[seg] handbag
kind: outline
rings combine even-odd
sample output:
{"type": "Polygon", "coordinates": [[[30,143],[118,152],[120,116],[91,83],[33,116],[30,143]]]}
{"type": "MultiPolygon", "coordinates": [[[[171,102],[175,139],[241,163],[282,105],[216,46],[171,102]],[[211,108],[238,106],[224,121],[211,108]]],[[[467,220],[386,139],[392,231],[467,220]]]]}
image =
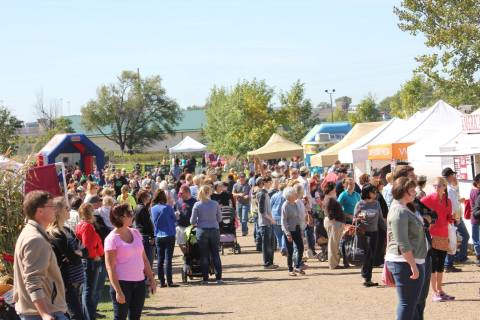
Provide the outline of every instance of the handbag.
{"type": "Polygon", "coordinates": [[[439,237],[436,236],[432,237],[432,247],[437,250],[444,251],[448,251],[449,249],[449,241],[448,237],[439,237]]]}
{"type": "Polygon", "coordinates": [[[394,287],[396,286],[395,281],[393,275],[387,266],[387,264],[385,261],[382,273],[382,281],[386,286],[390,287],[394,287]]]}

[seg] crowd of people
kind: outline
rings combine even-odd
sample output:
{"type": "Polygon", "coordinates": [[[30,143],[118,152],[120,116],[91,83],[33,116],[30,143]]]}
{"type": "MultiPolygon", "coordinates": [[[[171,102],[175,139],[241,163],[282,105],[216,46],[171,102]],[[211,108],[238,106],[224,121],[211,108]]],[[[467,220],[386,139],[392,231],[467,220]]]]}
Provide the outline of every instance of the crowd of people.
{"type": "MultiPolygon", "coordinates": [[[[47,192],[35,191],[25,195],[24,213],[29,220],[16,243],[14,273],[16,310],[22,319],[68,319],[96,319],[104,317],[96,310],[108,276],[115,319],[140,319],[146,295],[156,293],[157,279],[161,288],[173,288],[179,285],[173,282],[172,260],[176,244],[182,253],[186,253],[186,228],[196,225],[203,285],[209,285],[210,261],[215,270],[215,283],[222,284],[222,261],[219,253],[221,210],[224,206],[234,208],[241,236],[249,236],[249,225],[253,225],[253,237],[257,250],[262,253],[259,262],[265,270],[275,270],[274,252],[278,250],[286,259],[288,275],[293,277],[306,275],[308,259],[327,257],[329,269],[351,268],[347,241],[352,234],[361,234],[365,249],[360,273],[364,287],[374,287],[379,284],[372,279],[373,267],[386,267],[395,280],[399,300],[397,319],[422,319],[429,288],[433,291],[433,302],[455,300],[443,290],[443,272],[461,272],[454,264],[467,261],[468,233],[462,219],[461,208],[464,199],[460,198],[454,170],[446,168],[439,177],[433,177],[435,192],[425,194],[426,176],[416,176],[413,167],[402,163],[384,177],[363,175],[355,182],[348,167],[337,161],[324,175],[311,174],[308,168],[296,162],[256,163],[245,170],[223,172],[217,168],[196,174],[193,160],[180,167],[180,161],[175,161],[167,176],[158,171],[141,175],[137,172],[127,173],[126,169],[106,170],[104,178],[97,174],[85,175],[78,168],[68,173],[66,197],[52,198],[47,192]],[[449,255],[449,225],[455,225],[463,238],[456,254],[449,255]],[[157,262],[157,278],[152,268],[155,258],[157,262]]],[[[475,180],[470,198],[474,247],[480,267],[480,244],[478,224],[480,216],[480,174],[475,180]]]]}

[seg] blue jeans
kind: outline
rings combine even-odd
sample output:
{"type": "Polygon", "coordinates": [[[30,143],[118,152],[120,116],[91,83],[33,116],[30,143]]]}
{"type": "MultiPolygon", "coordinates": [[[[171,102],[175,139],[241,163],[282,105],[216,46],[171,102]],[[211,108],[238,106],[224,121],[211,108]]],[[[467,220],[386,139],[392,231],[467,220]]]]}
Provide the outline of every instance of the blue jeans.
{"type": "Polygon", "coordinates": [[[295,231],[290,231],[292,238],[292,242],[289,242],[286,235],[284,233],[284,239],[287,249],[287,261],[289,272],[293,271],[293,260],[294,248],[293,244],[295,244],[297,250],[296,251],[295,268],[300,268],[302,260],[304,248],[303,241],[301,236],[301,232],[298,226],[295,231]]]}
{"type": "Polygon", "coordinates": [[[263,262],[265,267],[273,264],[274,256],[274,243],[273,230],[271,225],[267,225],[269,226],[260,226],[259,228],[259,232],[262,242],[262,246],[263,262]]]}
{"type": "Polygon", "coordinates": [[[143,239],[143,244],[145,253],[147,258],[149,262],[151,267],[153,266],[154,248],[155,248],[154,245],[150,244],[150,237],[148,236],[143,235],[142,237],[143,239]]]}
{"type": "Polygon", "coordinates": [[[477,257],[480,256],[480,231],[479,224],[472,224],[472,237],[474,250],[477,257]]]}
{"type": "Polygon", "coordinates": [[[284,241],[283,232],[281,227],[281,223],[280,219],[275,219],[276,223],[277,224],[273,225],[273,231],[276,239],[277,247],[277,248],[282,250],[286,250],[286,246],[284,241]]]}
{"type": "Polygon", "coordinates": [[[460,262],[465,261],[468,257],[468,252],[467,254],[468,246],[468,242],[470,238],[469,234],[467,230],[464,222],[462,218],[459,223],[457,225],[457,230],[460,235],[461,235],[462,239],[459,250],[457,251],[455,255],[447,255],[446,259],[445,260],[445,267],[452,267],[455,261],[460,262]]]}
{"type": "Polygon", "coordinates": [[[126,320],[128,315],[129,320],[137,320],[141,318],[141,314],[144,304],[146,294],[144,281],[126,281],[120,280],[119,283],[123,293],[125,297],[125,304],[119,304],[116,299],[116,292],[111,285],[110,292],[111,298],[113,303],[114,315],[114,320],[126,320]]]}
{"type": "Polygon", "coordinates": [[[166,275],[166,280],[169,285],[173,283],[172,278],[172,261],[175,244],[175,236],[169,236],[165,237],[157,237],[156,240],[158,256],[158,277],[161,285],[165,285],[165,273],[166,275]]]}
{"type": "Polygon", "coordinates": [[[413,320],[423,320],[424,318],[424,310],[426,305],[426,301],[429,292],[432,269],[431,250],[430,250],[425,259],[425,263],[424,266],[425,272],[424,283],[420,293],[420,296],[419,301],[417,305],[417,309],[416,316],[413,320]]]}
{"type": "Polygon", "coordinates": [[[248,216],[250,208],[250,206],[246,204],[243,204],[237,203],[237,214],[242,227],[242,234],[244,235],[248,234],[248,216]]]}
{"type": "Polygon", "coordinates": [[[395,262],[387,261],[387,266],[393,276],[395,281],[397,294],[399,301],[397,308],[397,320],[407,320],[416,319],[418,316],[418,303],[420,298],[421,290],[424,284],[425,270],[424,264],[417,264],[419,272],[419,278],[415,280],[410,279],[411,273],[411,269],[408,263],[404,262],[395,262]]]}
{"type": "Polygon", "coordinates": [[[315,240],[314,227],[312,226],[308,226],[307,224],[305,231],[305,236],[307,240],[308,249],[312,250],[314,254],[316,254],[315,249],[315,240]]]}
{"type": "MultiPolygon", "coordinates": [[[[42,320],[41,316],[33,315],[20,315],[20,319],[25,320],[42,320]]],[[[69,320],[69,318],[63,313],[59,312],[55,312],[55,313],[51,315],[54,316],[55,319],[60,320],[69,320]]]]}
{"type": "Polygon", "coordinates": [[[216,280],[222,280],[222,265],[219,253],[220,238],[220,234],[218,229],[212,228],[204,228],[206,229],[197,228],[197,234],[196,232],[197,240],[199,245],[200,253],[200,261],[203,279],[204,281],[208,281],[209,275],[209,266],[210,256],[213,260],[214,268],[215,268],[216,280]]]}
{"type": "Polygon", "coordinates": [[[84,319],[83,315],[81,298],[82,288],[83,282],[77,283],[71,283],[65,280],[65,297],[68,308],[68,312],[72,320],[82,320],[84,319]]]}
{"type": "Polygon", "coordinates": [[[102,259],[99,266],[99,270],[96,288],[95,291],[95,300],[97,305],[101,298],[102,292],[105,286],[105,281],[108,275],[104,259],[102,259]]]}
{"type": "Polygon", "coordinates": [[[85,279],[82,297],[82,302],[85,320],[94,320],[95,318],[96,309],[98,302],[96,295],[100,268],[102,261],[95,261],[91,259],[82,259],[85,269],[85,279]]]}

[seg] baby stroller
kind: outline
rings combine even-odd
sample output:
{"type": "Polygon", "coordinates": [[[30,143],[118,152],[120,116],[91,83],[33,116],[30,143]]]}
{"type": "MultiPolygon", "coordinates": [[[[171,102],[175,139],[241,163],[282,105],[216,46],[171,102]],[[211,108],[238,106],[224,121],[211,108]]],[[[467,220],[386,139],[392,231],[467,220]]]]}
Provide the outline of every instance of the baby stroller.
{"type": "Polygon", "coordinates": [[[223,256],[225,248],[232,248],[232,252],[235,254],[241,254],[241,248],[237,241],[236,235],[235,216],[235,212],[233,208],[228,206],[221,206],[222,219],[219,224],[220,234],[220,247],[223,256]]]}
{"type": "MultiPolygon", "coordinates": [[[[184,264],[182,268],[181,274],[183,283],[187,283],[189,278],[191,280],[196,277],[203,277],[202,273],[200,259],[200,251],[196,236],[196,226],[190,226],[185,229],[186,248],[184,258],[184,264]]],[[[212,259],[208,259],[210,260],[209,271],[210,275],[214,275],[214,269],[212,259]]]]}
{"type": "Polygon", "coordinates": [[[324,220],[325,216],[324,211],[320,208],[315,208],[318,209],[314,211],[315,225],[315,233],[316,243],[320,249],[317,257],[320,262],[324,262],[328,260],[328,234],[324,226],[324,220]]]}

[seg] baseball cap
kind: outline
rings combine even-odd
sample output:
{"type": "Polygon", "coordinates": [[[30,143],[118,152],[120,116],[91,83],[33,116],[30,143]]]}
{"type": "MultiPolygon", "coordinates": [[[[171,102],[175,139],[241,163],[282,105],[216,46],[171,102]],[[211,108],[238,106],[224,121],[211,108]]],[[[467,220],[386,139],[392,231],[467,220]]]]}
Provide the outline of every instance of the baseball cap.
{"type": "Polygon", "coordinates": [[[419,177],[418,175],[417,181],[420,182],[425,182],[427,181],[427,177],[424,175],[420,175],[419,177]]]}
{"type": "Polygon", "coordinates": [[[244,177],[242,178],[246,177],[245,173],[241,172],[238,174],[238,177],[244,177]]]}
{"type": "Polygon", "coordinates": [[[442,176],[446,178],[452,175],[456,175],[456,172],[454,171],[449,167],[442,169],[442,176]]]}
{"type": "Polygon", "coordinates": [[[299,171],[301,172],[299,173],[308,173],[309,171],[309,170],[306,166],[302,166],[299,171]]]}

